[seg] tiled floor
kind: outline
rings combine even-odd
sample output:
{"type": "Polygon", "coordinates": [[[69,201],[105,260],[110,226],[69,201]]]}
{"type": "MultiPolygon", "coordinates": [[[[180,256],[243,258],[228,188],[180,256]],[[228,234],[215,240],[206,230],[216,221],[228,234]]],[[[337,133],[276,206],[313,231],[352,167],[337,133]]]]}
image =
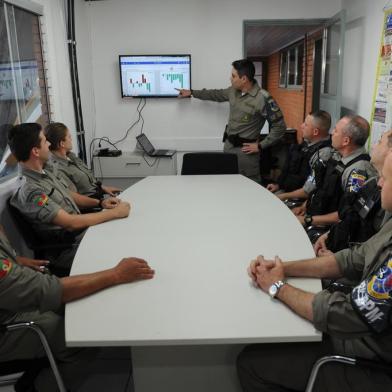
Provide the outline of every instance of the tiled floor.
{"type": "MultiPolygon", "coordinates": [[[[133,381],[131,375],[131,371],[130,348],[104,348],[102,353],[92,366],[92,376],[88,378],[83,386],[78,392],[129,392],[133,392],[133,381]]],[[[0,392],[14,392],[13,386],[0,387],[0,392]]]]}

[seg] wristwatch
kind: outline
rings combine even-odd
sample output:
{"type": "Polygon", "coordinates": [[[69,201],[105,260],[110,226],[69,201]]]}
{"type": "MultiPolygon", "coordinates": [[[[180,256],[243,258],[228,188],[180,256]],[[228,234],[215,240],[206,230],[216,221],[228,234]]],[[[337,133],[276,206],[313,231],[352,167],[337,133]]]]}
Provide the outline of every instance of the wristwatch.
{"type": "Polygon", "coordinates": [[[268,291],[268,292],[271,297],[271,298],[275,298],[277,295],[281,287],[287,283],[286,281],[279,280],[271,285],[268,291]]]}
{"type": "Polygon", "coordinates": [[[311,225],[313,221],[313,217],[311,215],[307,214],[306,214],[304,218],[305,226],[307,227],[311,226],[311,225]]]}

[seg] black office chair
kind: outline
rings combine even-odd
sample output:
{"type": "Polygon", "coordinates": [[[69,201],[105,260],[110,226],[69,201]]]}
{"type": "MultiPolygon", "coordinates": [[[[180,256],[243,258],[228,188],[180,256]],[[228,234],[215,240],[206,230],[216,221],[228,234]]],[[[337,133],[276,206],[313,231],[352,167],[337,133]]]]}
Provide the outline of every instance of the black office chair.
{"type": "Polygon", "coordinates": [[[306,228],[305,229],[306,232],[312,244],[315,244],[316,242],[320,237],[322,235],[328,231],[330,226],[329,225],[325,226],[313,226],[313,225],[306,228]]]}
{"type": "MultiPolygon", "coordinates": [[[[12,220],[18,231],[21,235],[27,246],[29,248],[34,252],[34,258],[39,259],[46,259],[49,251],[50,254],[56,251],[61,252],[74,247],[78,246],[77,237],[82,231],[74,232],[66,232],[61,230],[58,237],[49,238],[44,241],[34,232],[29,221],[21,214],[19,210],[10,203],[12,197],[10,197],[7,202],[9,216],[12,220]]],[[[51,272],[58,276],[68,276],[69,271],[53,265],[50,265],[51,272]]]]}
{"type": "Polygon", "coordinates": [[[332,362],[336,362],[351,366],[356,366],[375,369],[383,371],[390,373],[392,372],[392,364],[388,364],[369,360],[360,358],[354,358],[343,356],[335,355],[330,356],[326,356],[319,359],[314,364],[309,377],[305,392],[312,392],[318,373],[320,369],[324,364],[332,362]]]}
{"type": "Polygon", "coordinates": [[[304,203],[305,199],[295,198],[291,199],[286,199],[283,201],[286,206],[291,209],[301,206],[304,203]]]}
{"type": "Polygon", "coordinates": [[[238,159],[236,154],[217,152],[201,152],[199,153],[188,153],[184,154],[181,175],[197,175],[220,174],[239,174],[238,165],[238,159]]]}
{"type": "Polygon", "coordinates": [[[7,332],[11,333],[18,330],[25,329],[29,329],[38,335],[47,357],[45,358],[26,360],[17,360],[5,362],[0,362],[0,386],[10,385],[14,385],[15,391],[26,391],[31,388],[35,378],[41,370],[49,365],[53,372],[58,388],[60,392],[66,392],[66,389],[52,352],[44,333],[38,325],[33,322],[19,322],[19,323],[0,325],[0,332],[7,332]]]}

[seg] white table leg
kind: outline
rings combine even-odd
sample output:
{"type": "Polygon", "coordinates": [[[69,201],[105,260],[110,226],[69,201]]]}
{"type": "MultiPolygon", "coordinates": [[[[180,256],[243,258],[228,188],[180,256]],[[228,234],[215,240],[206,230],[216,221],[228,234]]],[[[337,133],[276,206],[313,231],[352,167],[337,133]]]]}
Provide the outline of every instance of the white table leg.
{"type": "Polygon", "coordinates": [[[202,345],[200,346],[168,346],[132,347],[132,353],[133,369],[135,392],[237,392],[241,391],[235,368],[236,357],[244,345],[202,345]]]}

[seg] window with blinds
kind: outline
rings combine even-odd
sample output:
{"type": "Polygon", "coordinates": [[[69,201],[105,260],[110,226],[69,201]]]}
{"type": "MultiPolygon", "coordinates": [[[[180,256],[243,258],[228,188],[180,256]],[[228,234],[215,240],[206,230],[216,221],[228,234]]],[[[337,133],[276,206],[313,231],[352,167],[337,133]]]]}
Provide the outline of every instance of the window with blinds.
{"type": "Polygon", "coordinates": [[[304,47],[303,41],[300,43],[295,45],[281,51],[280,56],[280,65],[279,86],[282,88],[302,88],[303,81],[304,47]]]}
{"type": "Polygon", "coordinates": [[[50,107],[48,93],[48,88],[43,55],[40,16],[33,12],[0,0],[0,158],[0,182],[15,174],[17,166],[14,157],[10,153],[7,143],[7,135],[9,130],[13,125],[25,122],[37,122],[44,126],[50,122],[50,107]]]}

